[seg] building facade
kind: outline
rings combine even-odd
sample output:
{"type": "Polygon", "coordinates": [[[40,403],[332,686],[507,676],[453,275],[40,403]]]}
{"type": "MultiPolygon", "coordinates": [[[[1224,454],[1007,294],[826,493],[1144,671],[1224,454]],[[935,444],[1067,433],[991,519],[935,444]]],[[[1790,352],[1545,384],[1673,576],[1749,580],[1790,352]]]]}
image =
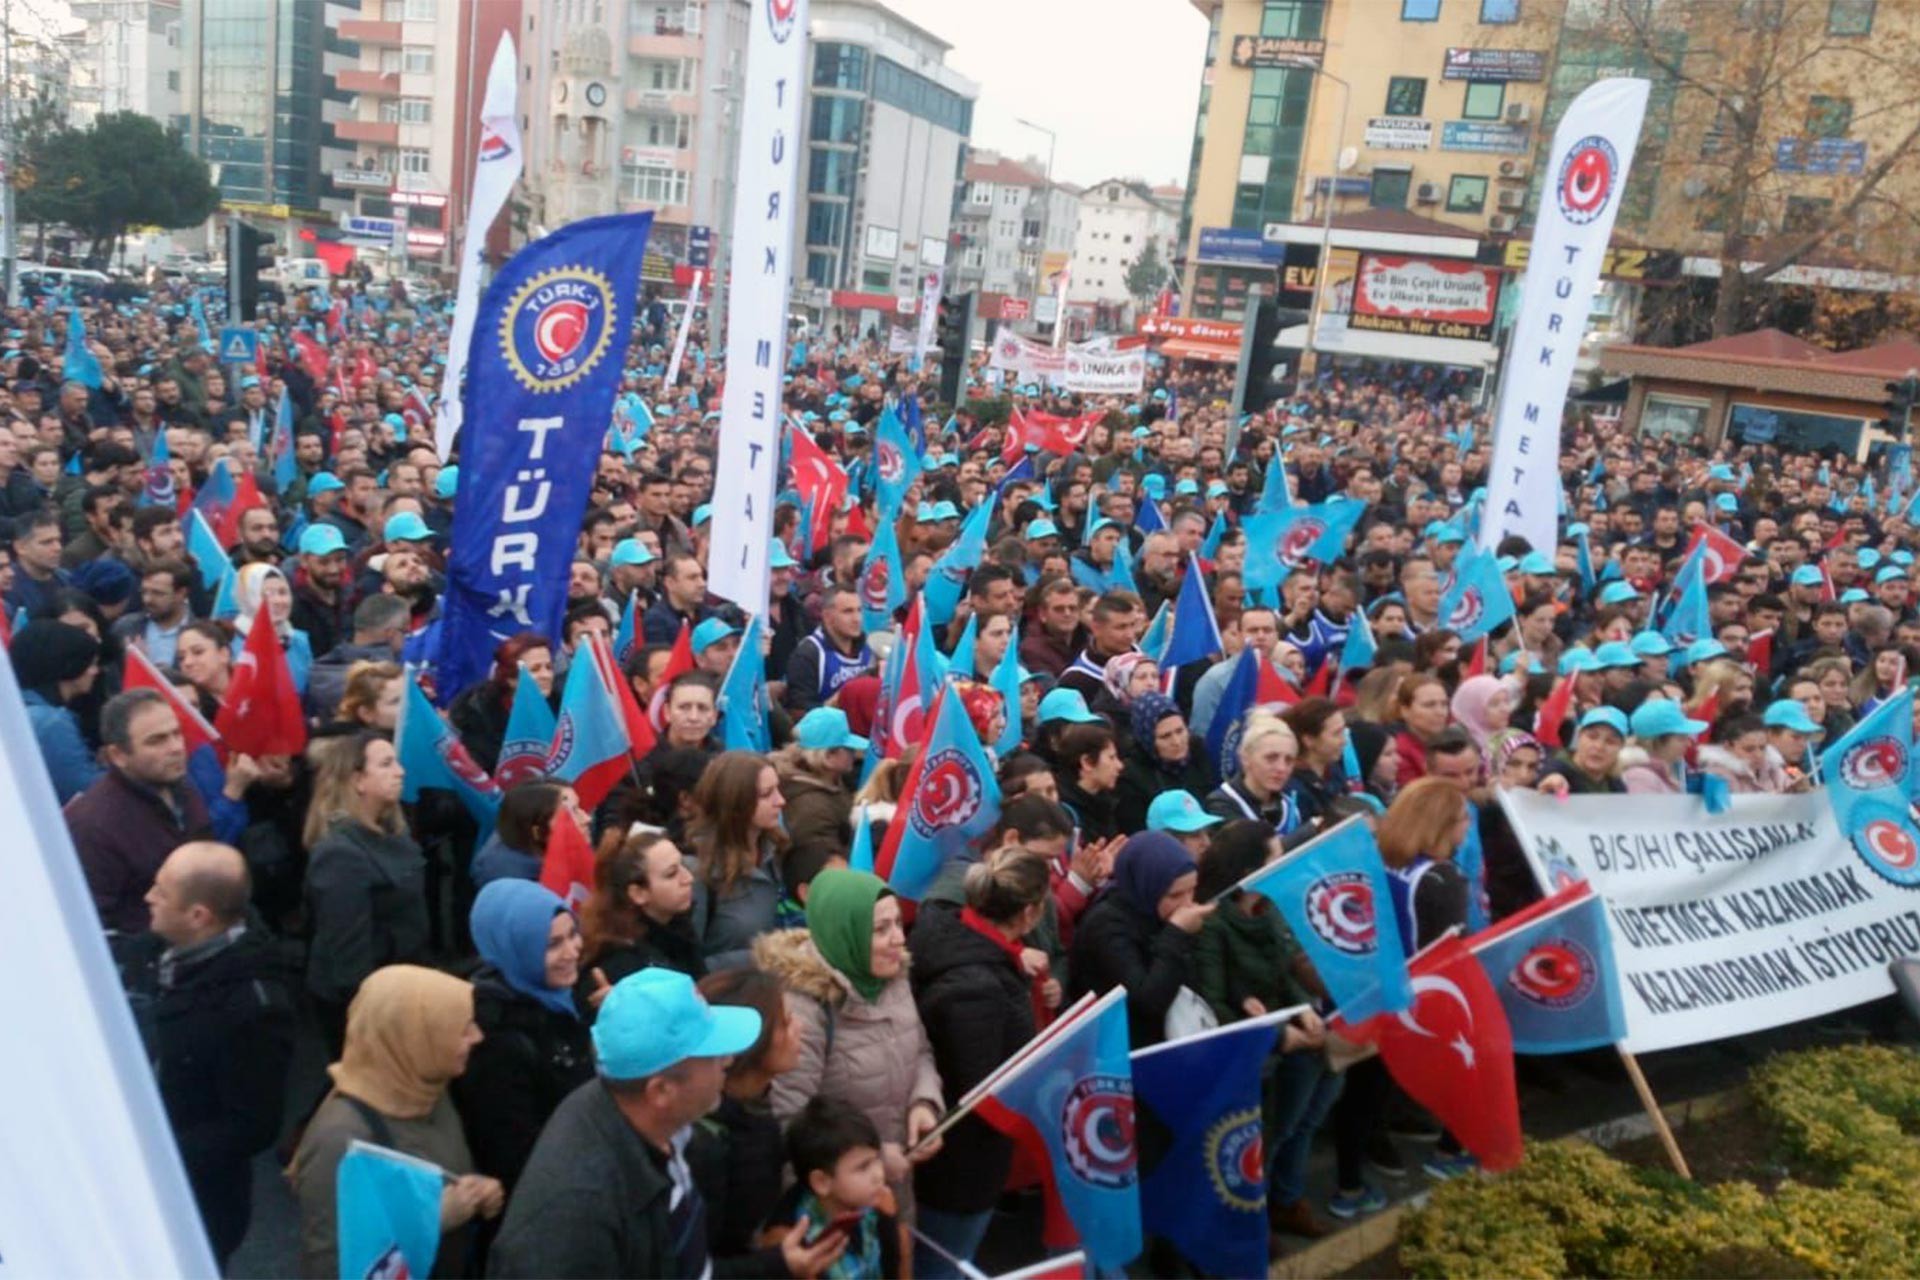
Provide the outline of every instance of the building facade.
{"type": "Polygon", "coordinates": [[[812,7],[809,87],[803,117],[807,145],[802,170],[802,216],[796,219],[795,286],[807,289],[814,306],[886,311],[880,299],[918,298],[922,273],[947,267],[956,185],[960,180],[978,87],[944,64],[951,45],[873,0],[816,0],[812,7]]]}
{"type": "Polygon", "coordinates": [[[84,128],[100,115],[129,111],[172,124],[182,115],[182,0],[85,0],[68,5],[74,17],[84,23],[73,39],[71,114],[75,126],[84,128]]]}
{"type": "MultiPolygon", "coordinates": [[[[190,149],[207,161],[226,209],[269,221],[330,223],[349,206],[330,176],[353,161],[352,143],[335,132],[349,114],[353,94],[338,87],[338,76],[358,62],[358,52],[342,28],[356,13],[342,5],[301,0],[184,0],[181,9],[182,121],[190,149]]],[[[405,6],[431,4],[433,0],[387,0],[405,6]]]]}
{"type": "Polygon", "coordinates": [[[989,151],[975,150],[966,164],[960,202],[956,211],[957,289],[978,291],[984,296],[983,316],[1003,320],[1021,329],[1052,325],[1059,273],[1066,270],[1072,288],[1071,267],[1079,223],[1082,192],[1072,185],[1050,181],[1041,162],[1031,158],[1018,162],[989,151]]]}
{"type": "Polygon", "coordinates": [[[1092,184],[1081,195],[1072,255],[1068,299],[1071,306],[1093,310],[1097,327],[1114,328],[1129,325],[1137,308],[1149,303],[1172,271],[1182,194],[1178,189],[1156,189],[1137,179],[1116,178],[1092,184]],[[1133,293],[1129,276],[1151,246],[1151,259],[1161,265],[1160,278],[1143,282],[1144,296],[1133,293]]]}

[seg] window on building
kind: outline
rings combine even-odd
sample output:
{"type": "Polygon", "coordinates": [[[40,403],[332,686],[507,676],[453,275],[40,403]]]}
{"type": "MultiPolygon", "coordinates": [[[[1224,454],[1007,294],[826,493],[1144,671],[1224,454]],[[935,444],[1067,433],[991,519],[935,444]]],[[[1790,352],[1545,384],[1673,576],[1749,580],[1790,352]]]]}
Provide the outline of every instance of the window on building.
{"type": "Polygon", "coordinates": [[[1433,22],[1438,20],[1441,6],[1441,0],[1402,0],[1401,17],[1402,22],[1433,22]]]}
{"type": "Polygon", "coordinates": [[[844,237],[848,205],[839,202],[823,200],[809,200],[807,210],[806,243],[811,246],[840,246],[844,237]]]}
{"type": "Polygon", "coordinates": [[[1642,410],[1641,427],[1643,433],[1658,439],[1691,440],[1701,433],[1709,407],[1708,401],[1687,399],[1658,395],[1649,395],[1642,410]]]}
{"type": "Polygon", "coordinates": [[[431,103],[429,99],[408,98],[400,100],[400,118],[402,123],[413,124],[426,124],[431,122],[431,103]]]}
{"type": "Polygon", "coordinates": [[[1286,38],[1295,37],[1309,37],[1319,34],[1322,18],[1322,0],[1267,0],[1263,8],[1260,31],[1261,36],[1286,38]]]}
{"type": "Polygon", "coordinates": [[[1827,19],[1827,34],[1835,36],[1864,36],[1871,33],[1875,14],[1876,0],[1829,0],[1827,19]]]}
{"type": "Polygon", "coordinates": [[[1508,24],[1517,23],[1520,18],[1520,0],[1481,0],[1479,21],[1484,24],[1508,24]]]}
{"type": "Polygon", "coordinates": [[[399,172],[420,175],[431,173],[431,154],[427,149],[403,148],[399,152],[399,172]]]}
{"type": "Polygon", "coordinates": [[[830,288],[837,283],[834,274],[835,254],[823,252],[809,252],[807,256],[806,276],[809,283],[814,286],[830,288]]]}
{"type": "Polygon", "coordinates": [[[965,268],[972,270],[983,270],[985,263],[985,252],[979,245],[970,245],[965,250],[963,256],[963,264],[965,268]]]}
{"type": "Polygon", "coordinates": [[[628,164],[621,166],[621,188],[626,199],[655,206],[670,205],[683,205],[687,203],[689,175],[685,171],[628,164]]]}
{"type": "Polygon", "coordinates": [[[168,90],[176,92],[180,90],[180,72],[177,70],[169,70],[166,74],[166,81],[168,90]]]}
{"type": "Polygon", "coordinates": [[[1001,204],[1006,205],[1012,205],[1020,203],[1024,197],[1024,190],[1014,187],[1009,187],[1001,189],[1001,204]]]}
{"type": "Polygon", "coordinates": [[[860,98],[817,95],[813,99],[810,135],[811,141],[852,145],[858,145],[861,133],[864,103],[860,98]]]}
{"type": "Polygon", "coordinates": [[[1847,136],[1850,128],[1853,106],[1850,98],[1822,95],[1815,95],[1810,98],[1807,120],[1807,134],[1816,138],[1842,138],[1847,136]]]}
{"type": "Polygon", "coordinates": [[[434,52],[431,46],[408,46],[402,52],[402,71],[411,74],[430,74],[434,67],[434,52]]]}
{"type": "Polygon", "coordinates": [[[389,98],[380,101],[377,108],[379,121],[383,123],[398,123],[400,119],[400,104],[398,100],[389,98]]]}
{"type": "Polygon", "coordinates": [[[644,117],[639,132],[643,144],[650,147],[686,150],[691,144],[691,118],[684,115],[649,115],[644,117]]]}
{"type": "Polygon", "coordinates": [[[406,21],[430,22],[436,19],[436,0],[405,0],[404,12],[406,21]]]}
{"type": "Polygon", "coordinates": [[[1496,120],[1502,117],[1506,85],[1502,82],[1469,81],[1466,85],[1462,113],[1464,118],[1472,120],[1496,120]]]}
{"type": "Polygon", "coordinates": [[[1490,180],[1485,176],[1465,175],[1454,175],[1450,180],[1445,208],[1450,212],[1477,214],[1483,212],[1490,180]]]}
{"type": "Polygon", "coordinates": [[[1030,219],[1022,222],[1021,233],[1022,238],[1038,238],[1042,233],[1042,223],[1036,219],[1030,219]]]}
{"type": "Polygon", "coordinates": [[[1424,99],[1427,83],[1423,77],[1394,76],[1389,79],[1385,104],[1385,113],[1390,116],[1420,116],[1424,110],[1424,99]]]}
{"type": "Polygon", "coordinates": [[[1813,231],[1825,221],[1831,212],[1833,201],[1827,198],[1791,196],[1787,199],[1781,229],[1788,233],[1803,233],[1813,231]]]}
{"type": "Polygon", "coordinates": [[[816,45],[813,84],[818,87],[865,90],[867,78],[867,51],[860,46],[831,42],[816,45]]]}
{"type": "Polygon", "coordinates": [[[854,190],[858,158],[855,152],[825,150],[815,148],[811,158],[808,182],[808,193],[819,195],[833,195],[850,198],[854,190]]]}
{"type": "Polygon", "coordinates": [[[402,62],[402,49],[388,47],[379,50],[379,73],[384,74],[396,74],[401,70],[402,62]]]}
{"type": "Polygon", "coordinates": [[[970,185],[969,194],[969,202],[975,205],[990,206],[992,202],[993,190],[991,185],[983,183],[975,183],[970,185]]]}
{"type": "Polygon", "coordinates": [[[1412,169],[1382,169],[1376,168],[1372,175],[1370,203],[1373,208],[1406,208],[1412,182],[1412,169]]]}

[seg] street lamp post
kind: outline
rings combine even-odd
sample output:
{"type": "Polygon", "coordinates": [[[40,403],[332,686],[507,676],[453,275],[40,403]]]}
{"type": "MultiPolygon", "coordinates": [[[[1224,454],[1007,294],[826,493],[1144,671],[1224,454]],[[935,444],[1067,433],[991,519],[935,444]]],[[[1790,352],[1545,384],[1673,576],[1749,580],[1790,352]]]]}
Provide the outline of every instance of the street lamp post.
{"type": "Polygon", "coordinates": [[[1329,166],[1328,185],[1322,207],[1322,222],[1318,264],[1315,274],[1315,288],[1301,361],[1302,369],[1296,372],[1296,388],[1303,383],[1305,358],[1315,352],[1315,338],[1320,321],[1325,293],[1325,275],[1329,268],[1332,211],[1336,194],[1339,169],[1338,159],[1346,134],[1351,96],[1351,85],[1345,80],[1327,71],[1320,64],[1304,60],[1284,62],[1288,68],[1302,70],[1340,86],[1342,93],[1338,130],[1333,143],[1333,159],[1329,166]]]}
{"type": "MultiPolygon", "coordinates": [[[[1016,123],[1045,135],[1050,139],[1045,172],[1046,188],[1043,194],[1043,216],[1041,226],[1040,247],[1041,251],[1036,257],[1036,283],[1041,274],[1039,269],[1044,262],[1045,252],[1051,221],[1053,188],[1052,171],[1057,143],[1057,135],[1054,130],[1022,118],[1017,118],[1016,123]]],[[[1064,298],[1060,298],[1057,304],[1052,346],[1059,348],[1065,329],[1065,311],[1064,298]]]]}

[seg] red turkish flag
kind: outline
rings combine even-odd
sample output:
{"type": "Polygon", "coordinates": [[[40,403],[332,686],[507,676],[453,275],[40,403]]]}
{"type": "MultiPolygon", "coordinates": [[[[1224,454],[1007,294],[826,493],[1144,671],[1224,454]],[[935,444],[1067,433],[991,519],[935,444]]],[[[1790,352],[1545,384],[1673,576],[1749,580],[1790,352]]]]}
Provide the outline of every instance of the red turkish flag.
{"type": "Polygon", "coordinates": [[[1409,964],[1414,1003],[1404,1012],[1378,1016],[1346,1033],[1375,1041],[1394,1081],[1435,1116],[1490,1172],[1510,1169],[1521,1161],[1522,1143],[1510,1028],[1498,995],[1464,940],[1454,935],[1429,948],[1409,964]]]}
{"type": "Polygon", "coordinates": [[[614,692],[631,745],[630,754],[635,761],[642,760],[654,749],[658,739],[654,726],[639,706],[631,685],[620,665],[614,660],[610,644],[588,633],[592,655],[608,688],[614,692]]]}
{"type": "Polygon", "coordinates": [[[1535,714],[1534,736],[1551,751],[1564,745],[1561,736],[1563,726],[1569,715],[1576,678],[1570,674],[1560,678],[1535,714]]]}
{"type": "Polygon", "coordinates": [[[216,718],[215,727],[229,750],[255,756],[268,755],[297,756],[304,750],[308,737],[299,694],[269,613],[268,602],[263,599],[231,676],[226,699],[216,718]]]}
{"type": "Polygon", "coordinates": [[[183,732],[188,752],[193,752],[201,746],[219,742],[219,735],[184,694],[160,673],[137,642],[127,647],[123,683],[124,688],[148,688],[160,694],[174,710],[183,732]]]}
{"type": "Polygon", "coordinates": [[[1302,695],[1300,689],[1268,659],[1263,659],[1258,663],[1255,704],[1280,704],[1291,706],[1299,702],[1302,695]]]}
{"type": "Polygon", "coordinates": [[[841,507],[849,486],[848,474],[804,431],[796,428],[792,433],[791,467],[795,487],[808,506],[811,549],[817,552],[825,547],[829,539],[831,518],[841,507]]]}
{"type": "Polygon", "coordinates": [[[241,470],[235,484],[235,497],[221,513],[215,532],[222,546],[231,549],[240,541],[240,519],[246,511],[267,505],[251,470],[241,470]]]}
{"type": "Polygon", "coordinates": [[[1066,418],[1037,411],[1023,413],[1016,409],[1010,419],[1002,459],[1010,465],[1019,459],[1029,445],[1041,450],[1063,456],[1079,451],[1084,445],[1089,430],[1103,415],[1097,412],[1066,418]]]}
{"type": "Polygon", "coordinates": [[[292,340],[299,362],[317,383],[325,383],[329,374],[329,363],[326,349],[308,333],[296,332],[292,340]]]}
{"type": "Polygon", "coordinates": [[[1713,585],[1736,577],[1741,563],[1747,554],[1744,548],[1730,536],[1717,528],[1703,523],[1696,526],[1688,548],[1689,556],[1704,543],[1705,549],[1702,555],[1702,569],[1706,584],[1713,585]]]}
{"type": "Polygon", "coordinates": [[[1746,661],[1756,674],[1764,676],[1771,672],[1772,665],[1774,630],[1770,628],[1754,634],[1750,638],[1745,652],[1746,661]]]}
{"type": "Polygon", "coordinates": [[[648,719],[655,728],[664,730],[669,689],[673,680],[695,669],[695,660],[691,646],[691,626],[684,621],[670,653],[668,661],[655,686],[648,708],[648,719]]]}
{"type": "Polygon", "coordinates": [[[576,909],[586,902],[594,889],[596,860],[593,848],[575,820],[564,811],[556,810],[552,820],[538,881],[576,909]]]}

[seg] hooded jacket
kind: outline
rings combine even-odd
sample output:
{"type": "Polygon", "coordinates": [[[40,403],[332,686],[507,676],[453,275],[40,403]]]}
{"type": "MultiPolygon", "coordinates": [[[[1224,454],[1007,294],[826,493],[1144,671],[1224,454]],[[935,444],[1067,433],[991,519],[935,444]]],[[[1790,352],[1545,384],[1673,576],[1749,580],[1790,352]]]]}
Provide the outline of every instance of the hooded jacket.
{"type": "Polygon", "coordinates": [[[786,801],[783,817],[790,842],[795,849],[817,844],[845,848],[849,842],[852,795],[839,778],[824,778],[793,757],[783,756],[775,759],[780,785],[786,801]]]}
{"type": "Polygon", "coordinates": [[[859,1108],[874,1123],[883,1142],[904,1145],[906,1113],[913,1103],[924,1102],[944,1113],[942,1082],[905,973],[887,981],[873,1001],[859,995],[847,978],[822,959],[806,929],[789,929],[762,935],[752,945],[754,964],[784,982],[801,1047],[796,1067],[774,1079],[771,1099],[774,1114],[784,1122],[791,1119],[815,1095],[839,1099],[859,1108]]]}
{"type": "Polygon", "coordinates": [[[470,1053],[467,1070],[450,1087],[460,1112],[478,1171],[497,1178],[512,1192],[543,1127],[567,1095],[594,1076],[591,1038],[585,1021],[558,1013],[513,990],[492,967],[482,969],[474,978],[475,1020],[485,1037],[470,1053]]]}

